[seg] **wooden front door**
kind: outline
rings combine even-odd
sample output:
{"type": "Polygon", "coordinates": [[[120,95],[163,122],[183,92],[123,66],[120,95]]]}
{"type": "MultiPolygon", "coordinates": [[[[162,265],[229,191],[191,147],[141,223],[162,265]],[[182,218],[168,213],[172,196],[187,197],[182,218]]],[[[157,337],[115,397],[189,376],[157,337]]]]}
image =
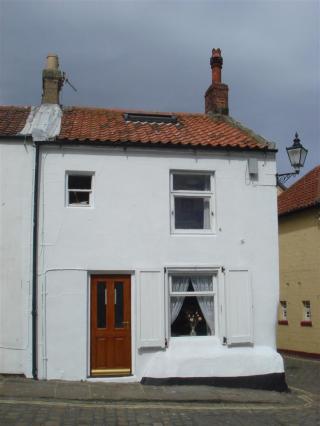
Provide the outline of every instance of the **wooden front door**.
{"type": "Polygon", "coordinates": [[[131,281],[130,276],[122,275],[95,275],[91,277],[91,366],[90,371],[92,376],[108,376],[129,375],[131,372],[131,281]]]}

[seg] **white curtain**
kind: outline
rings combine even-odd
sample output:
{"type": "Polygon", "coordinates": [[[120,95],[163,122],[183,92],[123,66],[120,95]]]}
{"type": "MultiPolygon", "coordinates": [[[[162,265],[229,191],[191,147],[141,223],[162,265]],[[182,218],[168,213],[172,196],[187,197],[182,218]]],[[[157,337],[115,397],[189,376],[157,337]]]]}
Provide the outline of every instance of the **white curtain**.
{"type": "MultiPolygon", "coordinates": [[[[214,328],[214,296],[197,296],[197,299],[200,306],[201,310],[210,329],[212,336],[215,333],[214,328]]],[[[195,292],[206,291],[212,291],[212,276],[191,276],[191,281],[195,292]]]]}
{"type": "MultiPolygon", "coordinates": [[[[173,276],[172,279],[172,291],[175,292],[186,292],[188,287],[189,281],[189,277],[181,276],[173,276]]],[[[183,302],[184,300],[184,296],[178,296],[180,297],[172,296],[171,297],[171,325],[175,321],[182,307],[183,302]]]]}

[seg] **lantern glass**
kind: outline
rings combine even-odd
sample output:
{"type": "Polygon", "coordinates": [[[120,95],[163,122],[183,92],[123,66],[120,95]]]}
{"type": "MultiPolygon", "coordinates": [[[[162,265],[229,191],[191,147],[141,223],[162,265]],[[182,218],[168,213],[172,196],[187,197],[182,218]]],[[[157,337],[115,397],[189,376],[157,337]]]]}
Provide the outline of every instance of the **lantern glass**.
{"type": "Polygon", "coordinates": [[[305,162],[308,151],[309,150],[307,150],[303,147],[301,147],[300,163],[300,166],[303,167],[305,162]]]}
{"type": "Polygon", "coordinates": [[[290,163],[292,167],[296,170],[300,168],[300,158],[301,148],[296,148],[290,147],[292,148],[287,148],[287,151],[290,163]]]}
{"type": "Polygon", "coordinates": [[[300,168],[304,166],[305,161],[307,154],[308,151],[301,145],[299,139],[296,138],[293,145],[290,147],[286,148],[291,166],[297,171],[295,172],[299,172],[300,168]]]}

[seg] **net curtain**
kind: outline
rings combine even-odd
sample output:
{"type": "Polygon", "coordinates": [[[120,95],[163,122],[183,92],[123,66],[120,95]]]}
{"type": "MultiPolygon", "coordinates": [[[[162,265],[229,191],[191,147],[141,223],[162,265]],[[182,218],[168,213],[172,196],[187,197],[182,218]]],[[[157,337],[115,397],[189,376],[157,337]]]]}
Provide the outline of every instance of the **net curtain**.
{"type": "MultiPolygon", "coordinates": [[[[183,276],[175,276],[172,285],[172,291],[179,292],[186,292],[188,288],[189,283],[190,279],[195,292],[207,292],[211,290],[212,286],[212,278],[209,276],[193,276],[189,277],[183,276]]],[[[200,306],[202,312],[207,324],[210,328],[211,334],[214,334],[214,297],[197,295],[197,300],[200,306]]],[[[171,325],[175,321],[179,314],[182,307],[185,296],[171,296],[171,325]]]]}

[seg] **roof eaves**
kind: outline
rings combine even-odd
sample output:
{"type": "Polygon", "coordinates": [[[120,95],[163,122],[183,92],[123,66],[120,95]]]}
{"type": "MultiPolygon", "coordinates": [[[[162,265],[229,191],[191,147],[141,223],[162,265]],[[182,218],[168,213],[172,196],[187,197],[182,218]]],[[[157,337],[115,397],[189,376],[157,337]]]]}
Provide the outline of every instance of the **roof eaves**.
{"type": "MultiPolygon", "coordinates": [[[[241,151],[260,152],[264,149],[260,147],[240,146],[228,146],[216,145],[214,146],[209,144],[205,145],[199,144],[195,145],[195,144],[167,141],[166,142],[160,141],[129,141],[118,140],[114,141],[109,140],[75,139],[69,139],[61,138],[57,137],[56,139],[49,141],[50,144],[67,145],[85,145],[106,146],[139,147],[143,146],[154,147],[167,148],[165,147],[199,150],[207,151],[209,150],[232,151],[241,151]]],[[[42,141],[42,143],[46,143],[46,141],[42,141]]]]}
{"type": "Polygon", "coordinates": [[[278,217],[288,216],[288,215],[312,208],[315,208],[320,207],[320,200],[315,200],[315,201],[306,205],[296,207],[289,209],[286,210],[280,213],[278,213],[278,217]]]}
{"type": "Polygon", "coordinates": [[[23,140],[32,140],[32,136],[30,135],[23,135],[19,133],[18,133],[14,135],[6,135],[0,134],[0,139],[3,140],[7,139],[10,140],[16,139],[23,140]]]}

